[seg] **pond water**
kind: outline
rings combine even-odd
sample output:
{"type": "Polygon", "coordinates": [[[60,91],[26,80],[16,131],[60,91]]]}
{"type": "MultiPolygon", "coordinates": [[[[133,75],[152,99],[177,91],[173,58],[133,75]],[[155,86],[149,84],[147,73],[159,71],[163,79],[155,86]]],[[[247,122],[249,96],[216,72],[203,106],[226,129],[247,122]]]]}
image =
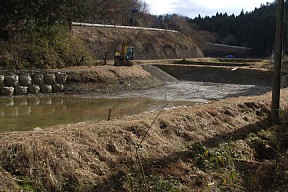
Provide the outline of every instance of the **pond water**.
{"type": "Polygon", "coordinates": [[[124,93],[109,94],[103,95],[91,95],[91,97],[72,96],[60,97],[43,97],[11,98],[0,98],[0,132],[13,131],[32,130],[37,127],[42,128],[60,124],[66,124],[82,122],[92,120],[107,120],[109,109],[113,108],[111,118],[120,117],[126,115],[138,114],[144,112],[162,109],[169,101],[167,108],[176,106],[193,105],[196,103],[205,103],[211,100],[217,100],[229,97],[234,97],[254,95],[261,95],[271,90],[270,86],[241,85],[235,84],[213,83],[185,81],[171,82],[162,87],[148,90],[128,91],[124,93]]]}
{"type": "MultiPolygon", "coordinates": [[[[0,132],[32,130],[35,128],[44,128],[55,125],[62,124],[67,124],[87,121],[92,120],[107,120],[109,111],[109,109],[112,109],[111,118],[120,117],[126,115],[137,114],[148,111],[159,110],[168,103],[164,100],[155,100],[147,98],[136,97],[132,98],[111,98],[109,99],[99,98],[67,97],[32,97],[28,98],[0,98],[0,132]]],[[[179,102],[171,102],[167,107],[186,105],[193,105],[193,102],[177,101],[179,102]]]]}

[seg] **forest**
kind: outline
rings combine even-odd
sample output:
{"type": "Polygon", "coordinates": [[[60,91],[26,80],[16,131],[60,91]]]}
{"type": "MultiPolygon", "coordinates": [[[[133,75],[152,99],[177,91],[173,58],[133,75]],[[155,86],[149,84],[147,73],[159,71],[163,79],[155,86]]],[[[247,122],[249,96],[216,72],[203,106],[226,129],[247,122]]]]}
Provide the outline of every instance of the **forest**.
{"type": "MultiPolygon", "coordinates": [[[[198,26],[202,30],[206,30],[212,32],[216,34],[215,42],[220,43],[248,47],[252,48],[254,56],[263,57],[270,56],[273,50],[275,38],[276,18],[276,5],[275,1],[274,3],[266,3],[266,5],[262,4],[259,8],[255,8],[253,11],[244,13],[243,9],[240,14],[236,16],[233,14],[228,16],[227,13],[216,13],[216,15],[211,17],[204,17],[199,16],[195,18],[188,21],[198,26]]],[[[287,45],[287,26],[286,24],[284,40],[286,47],[287,45]]],[[[288,6],[288,2],[285,2],[285,9],[287,10],[288,6]]],[[[287,24],[287,12],[285,15],[285,23],[287,24]]]]}
{"type": "MultiPolygon", "coordinates": [[[[276,3],[270,3],[263,5],[250,12],[244,12],[244,10],[238,15],[223,13],[217,13],[211,17],[202,17],[190,18],[176,14],[155,16],[149,13],[149,7],[144,0],[77,0],[11,0],[9,1],[1,1],[0,6],[0,64],[1,68],[59,68],[71,65],[85,65],[97,62],[97,58],[93,57],[93,53],[89,52],[89,48],[79,39],[70,33],[72,21],[107,24],[124,25],[160,28],[177,30],[182,33],[190,37],[205,51],[208,42],[218,43],[252,48],[251,57],[267,57],[271,55],[274,46],[276,11],[276,3]]],[[[285,35],[284,39],[287,43],[287,29],[285,29],[285,35]]],[[[284,4],[288,9],[288,2],[284,4]]],[[[285,21],[287,24],[287,13],[285,21]]]]}

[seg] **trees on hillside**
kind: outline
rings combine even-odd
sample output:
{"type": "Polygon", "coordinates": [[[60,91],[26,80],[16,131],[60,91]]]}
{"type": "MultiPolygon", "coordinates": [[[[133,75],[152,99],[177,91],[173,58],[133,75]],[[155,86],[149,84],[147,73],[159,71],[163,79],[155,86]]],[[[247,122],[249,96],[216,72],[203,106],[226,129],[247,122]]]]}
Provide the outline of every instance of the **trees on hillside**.
{"type": "Polygon", "coordinates": [[[147,3],[141,0],[64,0],[9,0],[9,1],[0,1],[0,27],[1,37],[7,37],[8,31],[22,30],[24,26],[30,23],[39,26],[52,26],[56,24],[68,25],[72,21],[99,23],[109,24],[130,25],[145,25],[145,17],[149,9],[147,3]]]}
{"type": "Polygon", "coordinates": [[[200,30],[198,26],[197,26],[193,23],[190,22],[190,18],[174,14],[170,15],[169,14],[165,15],[155,16],[150,16],[149,23],[150,21],[149,27],[160,28],[176,30],[186,35],[187,36],[192,38],[196,44],[202,48],[204,48],[207,46],[207,42],[213,42],[216,38],[215,34],[206,30],[200,30]]]}
{"type": "Polygon", "coordinates": [[[87,63],[89,56],[87,49],[70,34],[68,32],[69,23],[73,20],[83,18],[88,11],[88,0],[12,0],[8,1],[0,1],[0,49],[6,49],[5,54],[1,55],[2,59],[0,67],[21,69],[22,68],[49,68],[62,67],[66,65],[78,65],[83,63],[87,63]],[[78,47],[79,48],[75,51],[74,47],[78,47]],[[74,60],[69,59],[74,57],[74,60]]]}
{"type": "Polygon", "coordinates": [[[120,25],[142,25],[143,23],[143,19],[145,19],[145,14],[147,14],[149,9],[148,10],[148,6],[146,2],[141,0],[124,0],[126,1],[119,0],[90,0],[91,10],[88,20],[93,23],[117,24],[120,25]]]}
{"type": "MultiPolygon", "coordinates": [[[[253,49],[253,56],[269,56],[274,48],[275,34],[276,8],[275,3],[267,3],[266,5],[262,4],[260,8],[255,8],[255,10],[251,12],[244,13],[244,10],[241,11],[240,15],[236,16],[219,13],[214,16],[205,18],[197,17],[194,19],[190,19],[190,22],[197,25],[200,29],[209,31],[217,33],[218,37],[216,41],[218,43],[222,43],[250,47],[253,49]]],[[[288,8],[288,2],[285,3],[286,8],[288,8]]],[[[286,13],[286,22],[288,21],[287,17],[288,13],[286,13]]]]}
{"type": "Polygon", "coordinates": [[[24,67],[41,68],[62,67],[68,65],[80,65],[92,62],[89,52],[83,43],[72,34],[68,33],[68,27],[72,21],[85,22],[95,22],[109,24],[140,25],[144,25],[145,17],[148,10],[147,4],[141,0],[126,0],[122,1],[118,0],[43,0],[10,0],[8,1],[0,1],[0,61],[1,67],[14,68],[20,69],[24,67]]]}
{"type": "Polygon", "coordinates": [[[22,31],[26,27],[32,25],[36,27],[41,27],[52,26],[56,24],[67,25],[69,24],[69,22],[75,19],[78,20],[85,17],[89,11],[88,4],[88,0],[12,0],[8,1],[1,1],[0,6],[0,26],[1,38],[7,38],[9,32],[16,31],[22,31]]]}

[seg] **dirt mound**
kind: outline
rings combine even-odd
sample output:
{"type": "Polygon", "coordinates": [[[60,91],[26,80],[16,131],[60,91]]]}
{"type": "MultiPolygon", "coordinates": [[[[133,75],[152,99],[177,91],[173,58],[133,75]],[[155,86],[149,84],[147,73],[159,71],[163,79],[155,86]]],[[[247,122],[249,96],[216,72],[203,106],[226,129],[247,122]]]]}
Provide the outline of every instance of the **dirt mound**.
{"type": "MultiPolygon", "coordinates": [[[[267,126],[270,102],[270,94],[262,96],[246,98],[230,99],[205,105],[198,105],[191,107],[182,107],[175,109],[168,108],[161,113],[155,112],[116,119],[110,122],[86,122],[61,126],[61,125],[38,131],[26,132],[16,132],[0,134],[0,155],[1,175],[7,175],[7,179],[13,177],[16,191],[20,186],[28,191],[33,189],[37,191],[134,191],[149,185],[154,191],[162,191],[166,191],[175,187],[181,191],[201,190],[206,191],[229,188],[234,191],[244,186],[245,181],[238,172],[232,172],[231,168],[225,168],[226,172],[221,174],[211,170],[205,166],[218,167],[230,162],[232,156],[227,156],[222,152],[210,150],[204,146],[227,148],[226,142],[230,141],[237,150],[237,158],[246,162],[255,161],[253,149],[242,140],[267,126]],[[196,147],[189,149],[192,145],[200,142],[196,147]]],[[[3,189],[11,189],[10,185],[6,184],[4,177],[0,177],[0,182],[3,189]]],[[[287,97],[286,93],[283,97],[287,97]]]]}
{"type": "Polygon", "coordinates": [[[73,32],[89,43],[90,47],[93,51],[96,57],[102,59],[108,53],[108,59],[114,59],[114,50],[120,49],[121,43],[124,41],[128,41],[130,46],[134,46],[134,59],[153,59],[186,58],[203,57],[202,51],[195,43],[191,38],[179,33],[166,32],[141,30],[121,29],[100,28],[84,27],[73,27],[73,32]]]}
{"type": "Polygon", "coordinates": [[[172,76],[158,68],[152,65],[143,65],[143,69],[144,69],[155,77],[155,78],[160,80],[164,82],[172,82],[179,81],[174,77],[172,76]]]}
{"type": "Polygon", "coordinates": [[[68,77],[67,79],[67,83],[65,86],[65,92],[74,94],[89,93],[91,94],[96,93],[109,93],[119,91],[127,90],[131,90],[146,89],[163,85],[164,83],[154,77],[148,72],[143,69],[139,64],[138,66],[126,67],[105,66],[77,67],[68,68],[56,71],[59,72],[66,73],[68,77]]]}

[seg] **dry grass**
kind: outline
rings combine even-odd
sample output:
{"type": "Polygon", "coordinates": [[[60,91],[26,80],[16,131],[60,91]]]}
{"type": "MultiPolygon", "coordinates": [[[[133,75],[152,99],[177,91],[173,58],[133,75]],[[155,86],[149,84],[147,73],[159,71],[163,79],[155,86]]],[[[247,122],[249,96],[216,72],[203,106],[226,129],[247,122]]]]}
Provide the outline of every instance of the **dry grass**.
{"type": "MultiPolygon", "coordinates": [[[[117,175],[123,177],[136,166],[135,161],[135,146],[142,138],[155,117],[157,113],[149,113],[122,118],[109,122],[89,122],[52,127],[41,131],[4,133],[0,135],[0,159],[1,165],[0,174],[0,181],[3,190],[17,189],[15,183],[29,185],[39,190],[56,191],[102,191],[112,191],[117,188],[121,191],[121,186],[112,186],[113,178],[118,180],[117,175]],[[107,188],[104,187],[103,182],[107,188]]],[[[141,158],[156,161],[160,159],[170,158],[172,164],[159,161],[161,165],[168,164],[165,172],[170,174],[174,171],[176,175],[181,175],[187,164],[181,164],[181,157],[173,163],[174,155],[186,149],[192,143],[203,141],[210,146],[217,146],[225,140],[235,140],[242,139],[250,133],[264,126],[268,113],[270,102],[270,94],[258,97],[229,99],[209,104],[163,111],[141,146],[141,158]]],[[[284,101],[283,105],[288,103],[284,101]]]]}

